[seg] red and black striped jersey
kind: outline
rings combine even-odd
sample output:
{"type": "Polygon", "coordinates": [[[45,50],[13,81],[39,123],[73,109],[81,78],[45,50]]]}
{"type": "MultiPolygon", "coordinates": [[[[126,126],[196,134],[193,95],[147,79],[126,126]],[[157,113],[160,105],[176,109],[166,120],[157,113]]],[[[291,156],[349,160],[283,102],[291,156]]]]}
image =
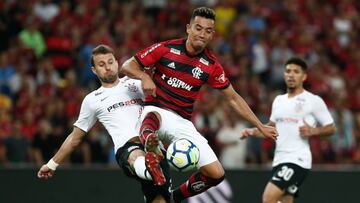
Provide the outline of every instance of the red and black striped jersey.
{"type": "Polygon", "coordinates": [[[224,89],[228,87],[230,83],[224,72],[223,68],[214,55],[211,54],[208,49],[206,49],[198,55],[192,56],[188,53],[185,47],[186,39],[178,39],[157,43],[137,53],[134,58],[144,67],[154,66],[155,68],[153,79],[157,87],[156,90],[156,97],[151,96],[147,96],[145,100],[145,105],[152,105],[171,110],[183,117],[190,120],[193,110],[193,105],[198,95],[201,86],[206,83],[215,88],[220,89],[224,89]]]}

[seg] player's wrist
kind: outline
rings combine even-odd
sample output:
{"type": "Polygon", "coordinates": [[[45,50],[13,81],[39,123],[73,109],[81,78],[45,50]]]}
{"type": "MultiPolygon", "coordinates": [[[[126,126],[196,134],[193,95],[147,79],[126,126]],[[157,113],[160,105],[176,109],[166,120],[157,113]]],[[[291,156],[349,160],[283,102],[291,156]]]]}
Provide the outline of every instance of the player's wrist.
{"type": "Polygon", "coordinates": [[[145,72],[142,72],[138,77],[142,82],[143,80],[144,79],[145,79],[147,75],[145,72]]]}
{"type": "Polygon", "coordinates": [[[56,170],[56,168],[60,165],[53,160],[54,159],[50,159],[46,165],[48,168],[54,171],[56,170]]]}

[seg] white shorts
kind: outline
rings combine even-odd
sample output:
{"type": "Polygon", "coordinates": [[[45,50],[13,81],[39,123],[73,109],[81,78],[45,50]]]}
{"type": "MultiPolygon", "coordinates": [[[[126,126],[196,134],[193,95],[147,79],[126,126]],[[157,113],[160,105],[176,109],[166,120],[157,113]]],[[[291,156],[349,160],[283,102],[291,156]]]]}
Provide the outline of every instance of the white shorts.
{"type": "Polygon", "coordinates": [[[163,109],[158,107],[152,106],[145,106],[140,117],[135,129],[139,132],[140,130],[141,124],[146,114],[150,112],[156,112],[161,115],[161,120],[160,127],[158,131],[159,137],[161,141],[162,141],[164,145],[168,145],[172,142],[178,139],[183,138],[189,139],[191,141],[199,148],[200,154],[200,158],[197,167],[198,169],[204,166],[214,162],[218,160],[213,150],[209,145],[207,141],[196,129],[193,123],[186,119],[171,111],[163,109]]]}

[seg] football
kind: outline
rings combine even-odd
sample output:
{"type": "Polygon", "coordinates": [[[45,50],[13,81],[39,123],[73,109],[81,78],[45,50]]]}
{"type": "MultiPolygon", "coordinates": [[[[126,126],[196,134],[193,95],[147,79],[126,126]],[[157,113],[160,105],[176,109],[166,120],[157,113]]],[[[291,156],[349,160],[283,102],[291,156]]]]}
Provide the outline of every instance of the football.
{"type": "Polygon", "coordinates": [[[168,162],[171,167],[172,168],[178,171],[185,172],[195,168],[198,162],[200,157],[200,153],[198,147],[189,140],[184,138],[177,140],[170,144],[167,150],[166,157],[168,162]]]}

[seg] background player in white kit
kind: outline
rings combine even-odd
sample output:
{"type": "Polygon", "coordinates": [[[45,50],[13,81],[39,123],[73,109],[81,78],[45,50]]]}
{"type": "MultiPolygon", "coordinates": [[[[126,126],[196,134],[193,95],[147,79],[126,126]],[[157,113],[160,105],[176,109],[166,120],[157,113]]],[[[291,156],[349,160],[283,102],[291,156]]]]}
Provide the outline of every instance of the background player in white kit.
{"type": "MultiPolygon", "coordinates": [[[[150,175],[147,171],[144,157],[145,153],[137,132],[135,126],[142,108],[143,96],[140,80],[134,80],[127,77],[119,78],[118,63],[114,56],[114,51],[109,47],[105,45],[100,45],[93,49],[92,56],[92,70],[97,75],[101,82],[102,86],[98,89],[88,94],[83,100],[78,120],[74,123],[74,127],[72,132],[66,139],[59,150],[55,155],[48,163],[43,165],[38,172],[38,177],[45,179],[52,177],[57,167],[78,145],[97,120],[102,123],[110,135],[113,141],[116,154],[116,159],[126,175],[136,179],[141,183],[143,192],[147,202],[154,202],[158,203],[165,202],[169,202],[170,196],[169,190],[170,184],[168,173],[165,173],[167,183],[163,186],[155,186],[150,175]]],[[[165,160],[161,166],[163,171],[168,172],[169,170],[165,160]]]]}
{"type": "MultiPolygon", "coordinates": [[[[263,196],[263,203],[275,203],[279,202],[286,203],[292,203],[298,194],[298,188],[304,180],[312,165],[312,157],[309,145],[308,138],[315,136],[328,136],[334,133],[336,129],[332,118],[323,100],[318,96],[306,91],[303,87],[303,83],[306,79],[307,64],[302,59],[294,57],[289,59],[285,64],[284,78],[287,86],[287,94],[277,96],[273,102],[271,116],[268,125],[276,126],[277,131],[279,134],[276,144],[275,153],[273,163],[272,177],[266,186],[263,196]]],[[[254,128],[249,129],[244,129],[241,134],[242,139],[251,136],[262,136],[260,132],[254,128]]]]}

